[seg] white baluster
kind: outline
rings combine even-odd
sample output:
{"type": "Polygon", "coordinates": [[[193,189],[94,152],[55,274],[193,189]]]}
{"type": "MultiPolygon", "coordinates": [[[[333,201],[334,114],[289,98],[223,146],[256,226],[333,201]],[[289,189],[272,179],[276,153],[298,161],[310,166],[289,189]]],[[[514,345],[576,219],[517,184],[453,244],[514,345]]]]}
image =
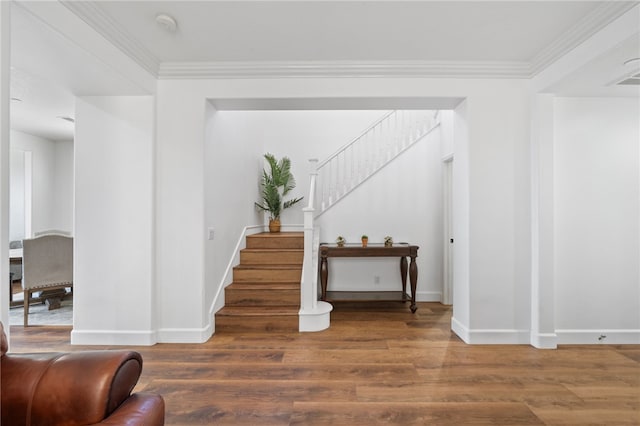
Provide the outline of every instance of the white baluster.
{"type": "Polygon", "coordinates": [[[342,174],[343,178],[342,183],[342,193],[344,196],[347,192],[348,177],[347,170],[347,152],[345,149],[342,154],[343,160],[343,170],[342,174]]]}
{"type": "Polygon", "coordinates": [[[350,188],[348,189],[352,189],[354,186],[354,184],[357,179],[355,167],[355,145],[350,145],[349,149],[351,153],[350,155],[351,159],[351,171],[350,188]]]}

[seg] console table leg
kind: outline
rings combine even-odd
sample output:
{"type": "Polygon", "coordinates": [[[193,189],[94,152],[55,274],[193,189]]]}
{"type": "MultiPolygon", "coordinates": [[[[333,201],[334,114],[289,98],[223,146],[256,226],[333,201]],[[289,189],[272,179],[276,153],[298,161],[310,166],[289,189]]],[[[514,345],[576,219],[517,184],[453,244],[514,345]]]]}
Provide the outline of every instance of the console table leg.
{"type": "Polygon", "coordinates": [[[402,283],[403,300],[405,298],[406,292],[407,275],[408,267],[407,260],[405,256],[401,256],[403,257],[400,257],[400,271],[402,283]]]}
{"type": "Polygon", "coordinates": [[[411,259],[409,274],[410,276],[410,282],[412,295],[411,296],[411,304],[410,308],[413,314],[417,310],[417,306],[415,300],[416,300],[417,280],[418,270],[417,266],[416,257],[412,256],[411,259]]]}
{"type": "Polygon", "coordinates": [[[325,301],[326,299],[327,286],[328,276],[328,265],[327,258],[325,257],[321,257],[320,267],[321,277],[321,292],[322,290],[321,300],[325,301]]]}

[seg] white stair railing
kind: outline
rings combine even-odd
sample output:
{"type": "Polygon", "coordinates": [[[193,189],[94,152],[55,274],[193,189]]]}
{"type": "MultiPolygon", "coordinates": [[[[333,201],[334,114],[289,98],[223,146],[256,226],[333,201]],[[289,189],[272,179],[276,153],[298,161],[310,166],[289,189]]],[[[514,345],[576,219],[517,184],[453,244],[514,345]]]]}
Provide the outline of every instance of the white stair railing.
{"type": "Polygon", "coordinates": [[[385,165],[436,128],[439,123],[439,116],[437,111],[412,110],[395,110],[387,113],[349,143],[345,145],[324,161],[318,165],[316,183],[320,189],[316,192],[318,211],[316,218],[378,171],[385,165]]]}
{"type": "Polygon", "coordinates": [[[332,307],[329,303],[318,300],[318,272],[319,228],[313,224],[317,217],[395,158],[438,126],[439,118],[437,111],[412,111],[392,111],[387,113],[356,138],[318,165],[318,159],[310,159],[310,174],[308,200],[308,205],[302,209],[304,217],[304,253],[301,286],[301,308],[299,314],[299,331],[320,331],[329,327],[332,307]],[[320,208],[316,215],[316,206],[320,208]]]}

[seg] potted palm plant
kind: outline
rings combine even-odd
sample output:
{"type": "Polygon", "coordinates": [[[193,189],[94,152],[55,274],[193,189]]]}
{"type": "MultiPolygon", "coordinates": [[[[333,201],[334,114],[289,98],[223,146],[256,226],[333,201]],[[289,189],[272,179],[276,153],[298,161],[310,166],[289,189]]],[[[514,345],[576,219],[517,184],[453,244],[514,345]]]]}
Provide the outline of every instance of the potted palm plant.
{"type": "Polygon", "coordinates": [[[270,232],[279,232],[281,227],[280,220],[280,215],[283,210],[292,206],[303,199],[302,197],[284,201],[285,196],[297,185],[291,171],[291,163],[289,157],[282,157],[279,161],[273,154],[267,153],[263,156],[268,164],[268,168],[264,168],[260,183],[262,201],[260,203],[256,202],[255,205],[261,210],[269,213],[269,228],[270,232]]]}

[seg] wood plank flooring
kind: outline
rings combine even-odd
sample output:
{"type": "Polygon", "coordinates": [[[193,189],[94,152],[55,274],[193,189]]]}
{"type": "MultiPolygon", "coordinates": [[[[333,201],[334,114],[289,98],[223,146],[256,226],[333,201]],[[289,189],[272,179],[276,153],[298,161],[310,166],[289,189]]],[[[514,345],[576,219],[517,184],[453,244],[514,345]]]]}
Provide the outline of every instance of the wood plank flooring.
{"type": "MultiPolygon", "coordinates": [[[[204,344],[159,344],[152,347],[135,347],[144,357],[143,375],[136,389],[160,393],[166,400],[166,425],[203,425],[212,424],[245,425],[489,425],[640,425],[640,345],[561,346],[558,350],[539,350],[526,345],[466,345],[450,331],[451,308],[435,303],[420,303],[415,315],[404,304],[335,304],[330,329],[316,333],[218,333],[204,344]]],[[[69,346],[70,327],[24,327],[12,326],[11,348],[12,352],[71,351],[98,348],[69,346]]]]}

